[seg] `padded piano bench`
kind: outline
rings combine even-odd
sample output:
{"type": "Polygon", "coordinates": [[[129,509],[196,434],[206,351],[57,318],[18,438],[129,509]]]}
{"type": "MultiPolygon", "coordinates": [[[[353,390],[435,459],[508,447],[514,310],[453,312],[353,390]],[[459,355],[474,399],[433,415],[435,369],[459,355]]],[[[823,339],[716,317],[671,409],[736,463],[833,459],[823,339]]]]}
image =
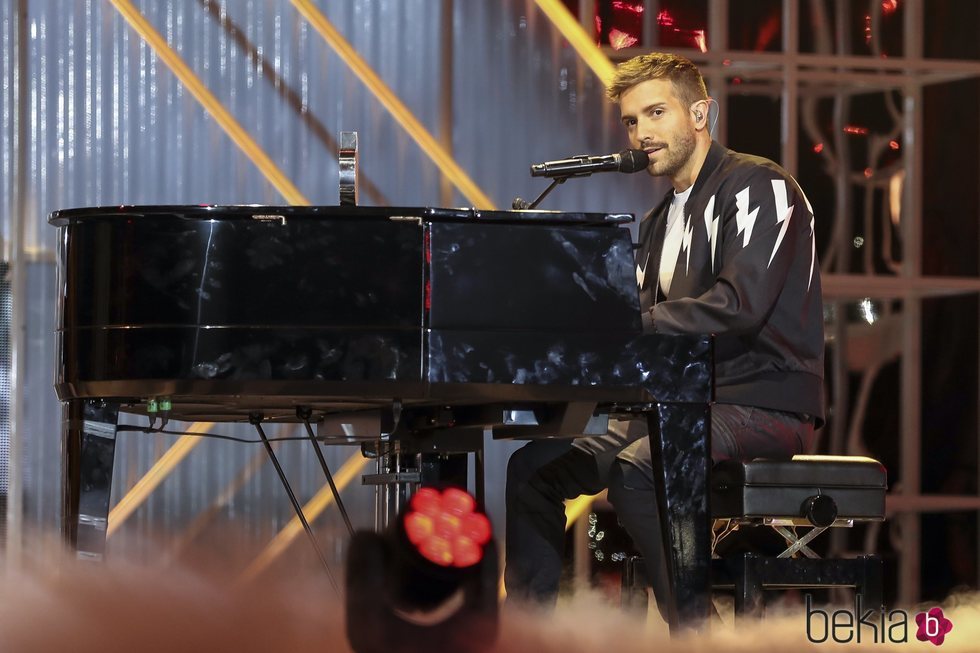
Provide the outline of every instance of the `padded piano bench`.
{"type": "MultiPolygon", "coordinates": [[[[715,541],[715,545],[728,534],[743,527],[770,526],[786,540],[787,548],[774,557],[748,553],[713,560],[712,581],[715,588],[733,588],[735,592],[735,610],[737,617],[760,616],[764,609],[764,589],[851,587],[861,596],[863,607],[877,610],[882,604],[882,563],[878,556],[862,556],[852,559],[822,559],[807,545],[829,527],[851,527],[856,521],[884,521],[887,483],[886,469],[878,461],[863,457],[825,456],[796,456],[791,460],[725,461],[714,466],[711,472],[710,509],[715,520],[727,525],[715,541]],[[804,535],[796,534],[795,527],[810,528],[804,535]]],[[[638,598],[637,591],[646,587],[641,558],[628,558],[623,579],[623,601],[628,605],[638,598]]]]}

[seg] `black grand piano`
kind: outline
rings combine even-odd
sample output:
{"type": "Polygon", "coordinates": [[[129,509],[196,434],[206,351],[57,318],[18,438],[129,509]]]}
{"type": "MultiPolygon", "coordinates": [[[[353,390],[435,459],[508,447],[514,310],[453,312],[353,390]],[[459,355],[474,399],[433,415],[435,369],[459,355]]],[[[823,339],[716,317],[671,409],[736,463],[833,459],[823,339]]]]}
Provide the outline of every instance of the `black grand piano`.
{"type": "Polygon", "coordinates": [[[609,415],[648,419],[654,451],[662,457],[661,502],[673,580],[672,625],[701,622],[708,613],[710,548],[706,490],[712,373],[710,339],[642,334],[630,233],[621,227],[631,215],[417,208],[234,206],[121,206],[57,211],[48,220],[59,229],[58,396],[65,403],[65,537],[81,556],[100,557],[104,549],[115,439],[120,411],[178,420],[251,421],[259,430],[268,421],[303,421],[316,427],[318,440],[348,436],[399,444],[402,451],[467,449],[468,435],[492,428],[496,437],[565,437],[602,432],[609,415]]]}

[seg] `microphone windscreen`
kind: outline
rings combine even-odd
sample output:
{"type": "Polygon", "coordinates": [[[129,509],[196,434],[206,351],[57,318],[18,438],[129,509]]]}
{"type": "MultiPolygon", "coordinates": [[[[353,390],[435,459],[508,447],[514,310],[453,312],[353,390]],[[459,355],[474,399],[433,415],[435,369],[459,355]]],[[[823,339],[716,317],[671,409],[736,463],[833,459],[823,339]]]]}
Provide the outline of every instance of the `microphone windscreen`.
{"type": "Polygon", "coordinates": [[[625,173],[634,173],[646,169],[649,164],[649,155],[645,151],[638,149],[628,149],[620,153],[619,171],[625,173]]]}

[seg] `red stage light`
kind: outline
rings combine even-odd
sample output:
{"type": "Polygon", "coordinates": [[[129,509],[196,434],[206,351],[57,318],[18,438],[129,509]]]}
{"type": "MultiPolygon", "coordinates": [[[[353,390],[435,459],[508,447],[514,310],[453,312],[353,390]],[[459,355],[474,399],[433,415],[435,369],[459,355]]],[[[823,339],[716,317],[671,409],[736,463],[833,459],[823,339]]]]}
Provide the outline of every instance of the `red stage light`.
{"type": "Polygon", "coordinates": [[[421,488],[412,498],[403,521],[406,536],[424,558],[440,566],[469,567],[478,563],[482,559],[484,546],[491,540],[491,525],[486,516],[476,510],[476,502],[467,492],[456,488],[449,488],[443,492],[430,488],[421,488]]]}
{"type": "Polygon", "coordinates": [[[469,539],[482,546],[490,540],[491,536],[491,528],[489,520],[483,515],[479,513],[471,513],[463,517],[462,523],[460,529],[460,535],[469,539]]]}
{"type": "Polygon", "coordinates": [[[618,50],[635,45],[639,40],[638,38],[614,28],[610,30],[609,37],[609,41],[611,46],[614,50],[618,50]]]}
{"type": "Polygon", "coordinates": [[[614,0],[612,3],[613,8],[639,14],[643,14],[644,8],[642,4],[636,4],[628,2],[624,2],[621,0],[614,0]]]}
{"type": "Polygon", "coordinates": [[[702,53],[707,52],[707,45],[705,31],[703,30],[693,30],[694,43],[702,53]]]}
{"type": "Polygon", "coordinates": [[[813,146],[813,150],[815,153],[819,153],[823,151],[824,147],[824,143],[818,143],[813,146]]]}
{"type": "Polygon", "coordinates": [[[411,500],[410,506],[412,511],[424,514],[434,518],[438,515],[441,510],[442,500],[441,493],[433,488],[423,487],[417,491],[411,500]]]}
{"type": "Polygon", "coordinates": [[[452,554],[454,559],[455,566],[462,567],[467,567],[477,564],[482,558],[482,548],[471,540],[465,537],[457,537],[453,542],[452,554]]]}
{"type": "Polygon", "coordinates": [[[418,545],[433,535],[435,531],[435,527],[433,519],[428,515],[416,512],[407,515],[405,521],[405,532],[410,542],[414,545],[418,545]]]}
{"type": "Polygon", "coordinates": [[[466,492],[457,488],[449,488],[442,493],[442,502],[445,510],[460,516],[473,512],[476,508],[476,503],[474,498],[466,492]]]}

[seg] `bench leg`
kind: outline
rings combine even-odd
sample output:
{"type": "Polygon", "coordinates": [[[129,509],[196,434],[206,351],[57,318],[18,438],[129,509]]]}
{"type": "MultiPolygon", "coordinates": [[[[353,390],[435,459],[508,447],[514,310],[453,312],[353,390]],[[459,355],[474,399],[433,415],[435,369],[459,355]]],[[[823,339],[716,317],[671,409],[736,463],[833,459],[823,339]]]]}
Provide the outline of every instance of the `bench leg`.
{"type": "Polygon", "coordinates": [[[642,556],[630,556],[624,562],[624,569],[622,577],[621,596],[621,607],[632,612],[644,612],[648,609],[647,589],[647,581],[644,562],[642,556]]]}
{"type": "Polygon", "coordinates": [[[857,558],[862,562],[860,577],[856,586],[856,592],[862,596],[862,606],[866,609],[871,609],[877,612],[884,607],[883,592],[883,561],[878,555],[868,555],[857,558]]]}
{"type": "Polygon", "coordinates": [[[763,581],[763,569],[764,561],[754,554],[746,553],[732,561],[732,575],[735,587],[735,604],[734,609],[737,622],[761,618],[764,612],[763,581]]]}

